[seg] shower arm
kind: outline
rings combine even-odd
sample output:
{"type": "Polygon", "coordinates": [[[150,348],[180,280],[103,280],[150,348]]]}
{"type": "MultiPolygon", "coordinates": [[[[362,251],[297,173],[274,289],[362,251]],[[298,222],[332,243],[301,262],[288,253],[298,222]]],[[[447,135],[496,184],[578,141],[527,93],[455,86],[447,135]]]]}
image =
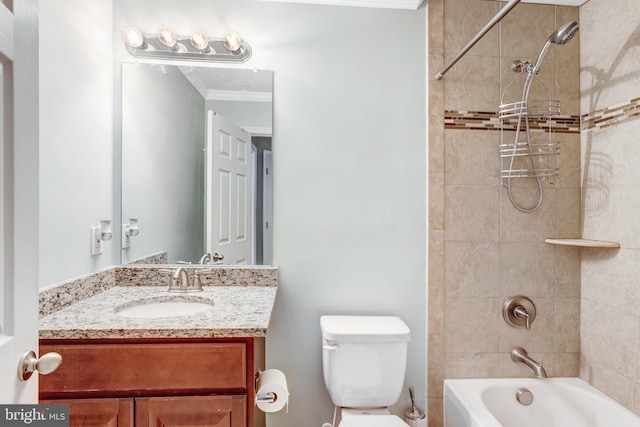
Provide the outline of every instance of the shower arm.
{"type": "Polygon", "coordinates": [[[510,0],[491,20],[456,56],[444,69],[435,75],[435,80],[441,80],[446,72],[454,65],[496,24],[502,20],[521,0],[510,0]]]}

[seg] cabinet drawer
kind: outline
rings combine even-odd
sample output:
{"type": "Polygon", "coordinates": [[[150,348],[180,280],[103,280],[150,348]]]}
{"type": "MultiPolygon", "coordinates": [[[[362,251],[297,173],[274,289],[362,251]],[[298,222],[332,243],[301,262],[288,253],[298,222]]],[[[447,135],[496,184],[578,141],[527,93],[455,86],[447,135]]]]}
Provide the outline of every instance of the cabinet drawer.
{"type": "Polygon", "coordinates": [[[56,400],[40,401],[40,403],[65,404],[69,405],[69,427],[132,427],[134,424],[134,406],[133,399],[120,399],[112,398],[110,399],[86,399],[64,400],[56,400]]]}
{"type": "Polygon", "coordinates": [[[245,392],[247,383],[246,372],[247,351],[245,343],[211,343],[89,344],[49,344],[43,343],[40,347],[40,354],[53,351],[60,353],[63,358],[63,363],[57,371],[47,376],[40,376],[40,396],[67,395],[81,394],[85,396],[93,392],[97,395],[125,396],[169,394],[174,390],[189,391],[214,391],[245,392]]]}
{"type": "Polygon", "coordinates": [[[246,396],[204,396],[136,398],[136,427],[173,426],[224,427],[247,427],[246,412],[246,396]]]}

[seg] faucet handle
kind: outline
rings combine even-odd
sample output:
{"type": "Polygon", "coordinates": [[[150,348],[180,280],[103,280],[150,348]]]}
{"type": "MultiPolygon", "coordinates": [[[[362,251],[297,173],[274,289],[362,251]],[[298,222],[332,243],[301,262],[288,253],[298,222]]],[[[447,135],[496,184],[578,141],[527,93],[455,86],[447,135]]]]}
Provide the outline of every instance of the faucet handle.
{"type": "Polygon", "coordinates": [[[526,330],[530,330],[531,326],[531,317],[523,306],[519,305],[513,309],[513,314],[516,318],[525,319],[525,324],[526,330]]]}
{"type": "Polygon", "coordinates": [[[193,286],[189,289],[192,291],[201,291],[203,290],[200,275],[202,274],[206,274],[215,271],[215,270],[210,268],[206,268],[204,269],[195,269],[194,272],[194,279],[193,286]]]}
{"type": "Polygon", "coordinates": [[[525,328],[529,331],[536,316],[536,309],[534,304],[531,299],[530,299],[525,296],[517,295],[506,300],[503,306],[503,318],[508,325],[517,328],[525,328]]]}

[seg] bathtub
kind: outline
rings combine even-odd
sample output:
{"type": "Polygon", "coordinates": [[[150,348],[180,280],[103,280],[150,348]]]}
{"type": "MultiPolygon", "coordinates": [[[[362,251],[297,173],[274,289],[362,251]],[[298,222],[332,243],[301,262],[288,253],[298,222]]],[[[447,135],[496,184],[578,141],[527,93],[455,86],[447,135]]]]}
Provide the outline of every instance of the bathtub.
{"type": "Polygon", "coordinates": [[[546,379],[524,378],[493,378],[489,379],[453,379],[444,381],[444,427],[640,427],[640,418],[618,403],[579,378],[552,378],[546,379]],[[522,387],[528,389],[533,397],[533,402],[528,406],[519,403],[515,396],[522,387]]]}

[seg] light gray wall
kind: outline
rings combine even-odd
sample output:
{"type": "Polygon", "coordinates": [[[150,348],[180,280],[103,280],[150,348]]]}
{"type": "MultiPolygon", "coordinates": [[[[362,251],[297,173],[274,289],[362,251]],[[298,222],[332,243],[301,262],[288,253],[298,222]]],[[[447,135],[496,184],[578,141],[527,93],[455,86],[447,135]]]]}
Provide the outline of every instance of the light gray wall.
{"type": "Polygon", "coordinates": [[[40,206],[39,247],[40,287],[119,263],[119,258],[112,258],[113,241],[105,242],[103,255],[91,256],[89,249],[90,227],[98,226],[101,219],[112,219],[112,189],[113,97],[111,0],[47,0],[39,4],[40,73],[39,78],[40,108],[40,157],[39,198],[40,206]]]}
{"type": "MultiPolygon", "coordinates": [[[[419,402],[424,402],[425,391],[426,291],[426,119],[425,10],[406,11],[262,2],[251,0],[194,0],[187,2],[159,0],[152,3],[114,0],[115,58],[130,61],[119,42],[119,31],[128,24],[152,33],[161,24],[172,24],[180,34],[198,28],[216,36],[233,27],[253,46],[253,57],[243,66],[274,70],[274,264],[279,267],[279,292],[267,340],[267,366],[285,370],[292,395],[289,412],[268,415],[269,427],[317,426],[332,419],[333,408],[323,385],[319,319],[321,314],[393,314],[401,316],[412,329],[406,384],[415,386],[419,402]]],[[[395,411],[399,413],[407,408],[406,392],[395,411]]]]}
{"type": "Polygon", "coordinates": [[[122,80],[125,87],[122,100],[123,115],[122,134],[122,208],[123,222],[128,223],[130,217],[139,219],[140,234],[130,239],[131,247],[123,250],[123,262],[130,261],[161,251],[167,251],[169,262],[184,261],[197,262],[204,250],[204,172],[205,124],[205,102],[203,98],[176,67],[147,64],[122,64],[122,80]]]}

